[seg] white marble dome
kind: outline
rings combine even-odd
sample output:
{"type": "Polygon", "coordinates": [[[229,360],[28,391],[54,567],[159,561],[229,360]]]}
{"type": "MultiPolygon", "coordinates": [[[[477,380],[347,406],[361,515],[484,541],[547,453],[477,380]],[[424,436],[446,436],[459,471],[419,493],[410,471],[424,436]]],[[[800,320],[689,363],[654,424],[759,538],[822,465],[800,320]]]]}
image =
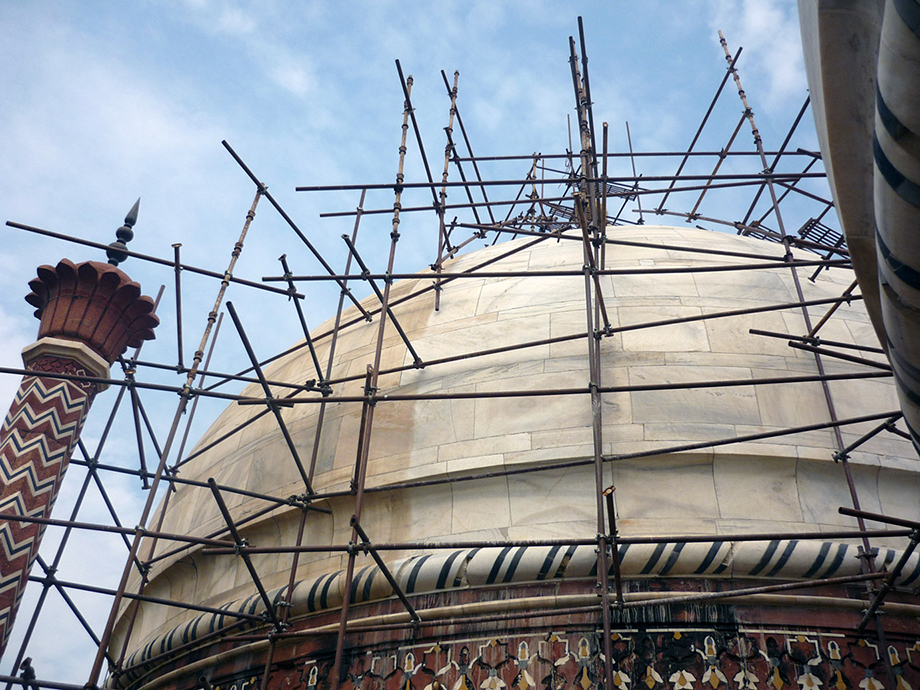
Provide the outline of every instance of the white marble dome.
{"type": "MultiPolygon", "coordinates": [[[[820,382],[603,393],[602,425],[605,483],[615,485],[620,536],[825,531],[855,528],[855,520],[838,515],[837,507],[852,505],[842,467],[833,461],[833,432],[825,429],[743,443],[628,459],[621,456],[692,443],[822,423],[831,419],[820,382]]],[[[551,396],[379,402],[376,407],[367,476],[368,488],[515,468],[545,466],[592,457],[592,413],[586,338],[382,375],[379,395],[582,388],[585,393],[551,396]]],[[[361,522],[374,542],[563,538],[594,538],[597,528],[593,465],[366,494],[361,522]]],[[[602,387],[720,380],[735,381],[816,374],[815,356],[788,346],[786,340],[749,334],[751,328],[802,336],[807,331],[799,308],[618,332],[601,340],[602,387]]],[[[586,332],[585,288],[582,276],[462,278],[445,284],[438,312],[430,292],[393,309],[422,360],[586,332]]],[[[600,281],[611,327],[798,301],[789,267],[766,270],[603,276],[600,281]]],[[[273,416],[266,415],[189,463],[180,476],[283,497],[303,493],[305,488],[273,416]]],[[[373,361],[378,321],[356,323],[340,333],[332,379],[354,375],[355,380],[337,386],[327,408],[313,482],[317,492],[348,490],[354,469],[361,403],[336,401],[336,397],[361,395],[365,368],[373,361]]],[[[851,454],[851,467],[862,509],[914,518],[920,509],[920,474],[910,442],[882,433],[851,454]]],[[[231,556],[206,556],[196,547],[157,562],[145,594],[219,606],[252,596],[255,590],[243,563],[231,556]]],[[[731,543],[729,536],[722,546],[692,545],[664,572],[667,553],[649,566],[651,547],[633,549],[624,561],[624,575],[724,574],[771,575],[780,568],[753,568],[765,558],[765,544],[731,543]]],[[[493,271],[582,269],[582,244],[527,237],[459,256],[444,267],[456,273],[519,249],[488,267],[493,271]]],[[[775,257],[782,256],[782,246],[748,238],[688,228],[631,226],[608,228],[609,239],[775,257]]],[[[755,258],[611,244],[606,248],[606,268],[677,267],[763,263],[755,258]]],[[[838,418],[897,411],[897,398],[890,377],[829,382],[838,418]]],[[[205,536],[225,524],[208,490],[185,486],[172,496],[161,530],[205,536]]],[[[304,544],[347,544],[355,499],[346,496],[318,502],[332,514],[308,513],[304,544]]],[[[246,525],[242,534],[255,546],[293,545],[301,510],[284,506],[246,525]]],[[[179,609],[144,605],[131,636],[134,650],[187,625],[199,615],[179,609]]],[[[826,340],[877,346],[873,329],[859,301],[843,305],[819,333],[826,340]]],[[[310,461],[319,406],[307,403],[284,409],[283,416],[305,463],[310,461]]],[[[836,298],[853,281],[852,271],[833,267],[809,282],[813,267],[798,269],[806,300],[836,298]]],[[[311,586],[343,568],[344,553],[301,553],[296,580],[311,586]]],[[[304,381],[316,376],[306,348],[273,364],[265,373],[272,380],[304,381]]],[[[252,559],[268,590],[287,586],[292,555],[262,554],[252,559]]],[[[198,443],[201,448],[265,408],[232,404],[198,443]]],[[[388,328],[383,351],[383,370],[413,363],[395,329],[388,328]]],[[[821,543],[803,544],[796,577],[829,574],[831,561],[814,566],[821,543]]],[[[225,493],[236,521],[263,509],[264,500],[225,493]]],[[[393,301],[431,283],[430,272],[392,286],[393,301]]],[[[827,374],[874,371],[863,365],[826,357],[827,374]]],[[[879,422],[843,426],[842,441],[849,444],[879,422]]],[[[386,552],[397,575],[414,553],[386,552]]],[[[852,550],[834,572],[859,570],[852,550]]],[[[327,357],[330,337],[317,342],[320,362],[327,357]]],[[[389,594],[378,577],[367,596],[389,594]]],[[[315,330],[317,335],[330,331],[332,320],[315,330]]],[[[829,307],[811,308],[816,321],[829,307]]],[[[158,551],[174,548],[161,540],[158,551]]],[[[916,556],[904,573],[914,572],[916,556]]]]}

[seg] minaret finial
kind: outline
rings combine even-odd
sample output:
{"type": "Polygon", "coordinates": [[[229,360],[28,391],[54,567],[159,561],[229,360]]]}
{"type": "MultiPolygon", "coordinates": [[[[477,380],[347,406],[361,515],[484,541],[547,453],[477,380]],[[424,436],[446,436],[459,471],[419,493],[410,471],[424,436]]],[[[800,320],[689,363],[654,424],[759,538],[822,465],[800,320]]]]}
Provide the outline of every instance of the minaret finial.
{"type": "Polygon", "coordinates": [[[126,216],[124,221],[124,225],[116,231],[116,242],[111,243],[107,249],[108,263],[112,265],[117,266],[128,258],[126,251],[126,243],[132,240],[134,236],[133,228],[136,223],[139,209],[140,197],[138,199],[126,216]]]}

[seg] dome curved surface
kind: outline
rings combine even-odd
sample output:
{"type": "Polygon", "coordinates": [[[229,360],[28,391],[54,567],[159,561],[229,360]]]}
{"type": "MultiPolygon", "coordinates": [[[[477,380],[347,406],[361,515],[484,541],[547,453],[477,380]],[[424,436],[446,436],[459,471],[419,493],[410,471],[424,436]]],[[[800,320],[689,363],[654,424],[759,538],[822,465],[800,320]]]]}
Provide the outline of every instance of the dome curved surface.
{"type": "MultiPolygon", "coordinates": [[[[598,276],[611,329],[600,339],[604,481],[615,486],[617,525],[623,537],[853,530],[856,521],[836,513],[839,505],[852,505],[846,478],[834,459],[834,432],[828,428],[781,435],[787,428],[823,425],[831,419],[821,382],[771,383],[765,381],[817,374],[814,354],[789,347],[785,339],[752,334],[749,329],[798,335],[808,332],[800,310],[791,307],[712,319],[716,313],[798,302],[789,267],[709,272],[706,267],[765,263],[756,256],[781,258],[784,247],[748,238],[688,228],[633,226],[608,228],[608,239],[637,243],[606,247],[606,269],[687,268],[687,272],[598,276]],[[754,441],[706,447],[706,442],[774,432],[778,435],[754,441]],[[640,325],[673,320],[681,322],[645,328],[640,325]]],[[[494,276],[484,273],[582,271],[582,243],[522,238],[463,255],[444,265],[445,273],[459,273],[493,261],[474,276],[445,283],[437,312],[430,292],[392,308],[423,362],[526,343],[532,346],[417,368],[395,329],[386,329],[381,370],[378,387],[361,521],[374,543],[595,537],[597,531],[589,365],[586,347],[585,278],[580,275],[494,276]],[[501,470],[537,469],[541,471],[469,479],[501,470]]],[[[343,321],[358,321],[338,334],[332,377],[335,393],[329,397],[315,462],[314,489],[326,498],[306,515],[303,545],[347,545],[354,502],[350,494],[361,419],[364,375],[373,357],[378,324],[356,320],[352,309],[343,321]]],[[[302,495],[306,489],[274,418],[261,405],[230,405],[197,444],[202,449],[245,422],[243,429],[201,454],[183,470],[183,477],[280,497],[302,495]]],[[[717,547],[698,545],[665,553],[637,547],[624,563],[626,576],[679,574],[816,577],[838,570],[859,568],[844,538],[839,553],[812,542],[795,551],[775,545],[737,546],[728,538],[717,547]],[[790,566],[775,565],[785,549],[790,566]]],[[[851,472],[864,509],[912,517],[920,507],[920,478],[910,442],[891,436],[876,436],[850,455],[851,472]]],[[[219,606],[251,597],[254,589],[246,568],[231,556],[206,556],[196,547],[160,560],[150,574],[149,594],[219,606]]],[[[226,503],[250,545],[275,546],[295,543],[301,509],[283,506],[265,514],[264,500],[225,492],[226,503]]],[[[897,397],[889,377],[828,381],[838,419],[897,411],[897,397]]],[[[183,485],[170,500],[161,530],[205,536],[226,525],[207,489],[183,485]]],[[[334,582],[346,559],[341,551],[300,553],[296,581],[311,584],[302,594],[301,613],[342,602],[334,582]]],[[[143,605],[131,638],[136,650],[190,624],[197,614],[143,605]]],[[[821,338],[848,344],[872,343],[874,330],[860,303],[843,304],[821,330],[821,338]]],[[[281,412],[302,460],[310,465],[320,404],[303,401],[281,412]]],[[[384,553],[404,581],[413,576],[414,592],[442,585],[448,554],[432,556],[427,567],[403,568],[414,556],[408,549],[384,553]]],[[[834,300],[852,283],[852,271],[833,267],[809,282],[813,268],[799,269],[805,300],[834,300]]],[[[252,559],[267,589],[279,592],[288,585],[292,554],[253,554],[252,559]]],[[[472,587],[499,572],[494,556],[453,558],[449,577],[472,587]]],[[[302,382],[315,376],[310,354],[301,348],[265,370],[270,380],[302,382]]],[[[393,284],[393,302],[431,284],[432,273],[393,284]]],[[[825,357],[826,374],[872,371],[857,363],[825,357]]],[[[840,427],[843,444],[850,443],[879,423],[874,421],[840,427]]],[[[318,359],[329,357],[331,321],[315,331],[318,359]]],[[[521,573],[538,574],[549,556],[543,551],[522,558],[521,573]]],[[[390,595],[385,582],[365,576],[367,597],[390,595]]],[[[904,543],[889,539],[890,558],[904,543]]],[[[914,556],[905,572],[908,578],[920,561],[914,556]]],[[[582,572],[573,550],[571,574],[582,572]]],[[[817,320],[830,306],[812,307],[817,320]]],[[[261,396],[254,386],[243,395],[261,396]]]]}

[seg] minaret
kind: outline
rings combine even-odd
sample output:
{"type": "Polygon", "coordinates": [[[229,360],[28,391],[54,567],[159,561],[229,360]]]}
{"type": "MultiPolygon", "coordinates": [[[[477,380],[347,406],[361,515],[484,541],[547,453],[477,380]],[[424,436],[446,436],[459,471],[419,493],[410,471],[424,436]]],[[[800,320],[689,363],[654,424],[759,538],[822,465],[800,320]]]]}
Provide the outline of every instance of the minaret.
{"type": "MultiPolygon", "coordinates": [[[[153,329],[159,324],[151,297],[142,296],[140,286],[115,266],[127,257],[125,243],[132,238],[139,204],[138,200],[116,233],[117,239],[108,249],[109,264],[92,261],[76,264],[64,258],[54,267],[43,265],[37,269],[38,277],[28,283],[32,291],[26,298],[40,320],[38,339],[22,351],[25,368],[36,373],[24,375],[0,432],[0,514],[48,518],[92,400],[108,384],[75,378],[53,378],[42,374],[60,374],[101,379],[109,379],[109,367],[124,351],[154,337],[153,329]]],[[[6,647],[16,612],[44,531],[42,524],[0,518],[0,657],[6,647]]]]}

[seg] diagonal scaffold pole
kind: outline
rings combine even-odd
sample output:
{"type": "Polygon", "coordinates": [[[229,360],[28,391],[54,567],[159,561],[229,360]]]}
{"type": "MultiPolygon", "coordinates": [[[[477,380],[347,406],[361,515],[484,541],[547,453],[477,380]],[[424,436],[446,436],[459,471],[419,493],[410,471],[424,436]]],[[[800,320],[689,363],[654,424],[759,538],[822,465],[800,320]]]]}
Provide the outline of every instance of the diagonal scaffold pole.
{"type": "MultiPolygon", "coordinates": [[[[155,529],[161,531],[169,506],[172,497],[176,490],[175,485],[177,480],[178,468],[182,461],[178,461],[166,469],[165,474],[169,483],[169,488],[165,494],[158,522],[155,529]]],[[[124,665],[128,649],[128,644],[134,629],[139,612],[139,606],[131,609],[124,637],[124,641],[116,665],[116,671],[125,672],[124,665]]],[[[224,314],[220,312],[214,328],[213,336],[210,340],[207,356],[204,361],[204,368],[199,375],[199,388],[203,384],[205,377],[204,371],[208,368],[217,342],[224,314]]],[[[183,434],[176,457],[181,459],[197,409],[199,397],[195,396],[190,409],[183,434]]],[[[150,569],[155,562],[153,555],[156,551],[158,541],[158,537],[152,537],[149,549],[149,553],[151,557],[146,559],[139,570],[143,574],[150,569]]],[[[142,577],[135,596],[142,596],[148,582],[147,577],[142,577]]],[[[220,533],[216,533],[208,536],[216,536],[220,533]]],[[[188,547],[183,547],[177,550],[182,550],[188,547]]],[[[158,450],[159,455],[163,453],[158,450]]]]}
{"type": "Polygon", "coordinates": [[[228,301],[226,307],[237,330],[245,350],[260,380],[260,384],[265,396],[264,401],[275,417],[279,428],[308,494],[314,493],[310,480],[280,410],[283,406],[287,406],[285,399],[275,397],[269,385],[265,379],[264,374],[240,319],[232,302],[228,301]]]}
{"type": "MultiPolygon", "coordinates": [[[[299,300],[292,298],[310,355],[316,371],[320,389],[324,389],[324,378],[323,374],[303,311],[299,300]]],[[[292,275],[287,260],[286,253],[278,258],[284,271],[284,275],[288,278],[288,283],[289,291],[293,294],[297,292],[293,282],[290,278],[292,275]]],[[[252,365],[256,369],[257,362],[252,365]]]]}
{"type": "MultiPolygon", "coordinates": [[[[795,119],[790,127],[784,140],[778,151],[775,153],[773,161],[768,170],[773,171],[786,151],[786,147],[791,139],[810,103],[810,94],[806,98],[795,119]]],[[[758,190],[749,208],[741,223],[747,224],[755,208],[764,189],[763,185],[758,190]]],[[[806,172],[815,163],[817,162],[818,158],[813,158],[806,167],[806,172]]],[[[769,213],[771,209],[769,209],[760,220],[761,223],[769,213]]]]}
{"type": "Polygon", "coordinates": [[[352,525],[357,533],[361,540],[361,547],[371,556],[405,608],[412,621],[416,623],[420,622],[420,617],[408,599],[402,588],[399,584],[386,564],[381,558],[366,532],[355,518],[352,518],[352,525]]]}
{"type": "MultiPolygon", "coordinates": [[[[269,192],[267,188],[255,175],[240,157],[225,140],[222,144],[245,173],[257,187],[258,194],[264,196],[328,273],[333,274],[333,269],[301,230],[269,192]]],[[[359,302],[347,289],[341,282],[339,287],[344,290],[353,304],[363,315],[369,321],[370,316],[359,302]]]]}
{"type": "MultiPolygon", "coordinates": [[[[97,688],[106,654],[134,561],[138,554],[146,532],[145,526],[151,514],[159,486],[167,470],[167,462],[180,425],[181,419],[187,408],[192,395],[192,387],[213,327],[225,294],[231,282],[235,266],[244,246],[244,242],[263,192],[258,188],[246,217],[239,237],[233,248],[227,270],[224,272],[213,309],[209,313],[200,344],[194,355],[193,362],[182,391],[146,501],[134,531],[134,537],[129,557],[123,570],[102,636],[100,645],[92,666],[86,685],[88,690],[97,688]]],[[[127,638],[124,644],[128,644],[127,638]]]]}
{"type": "MultiPolygon", "coordinates": [[[[419,357],[407,335],[389,306],[385,304],[384,295],[376,284],[369,269],[361,257],[353,243],[346,234],[342,236],[351,254],[363,272],[361,276],[353,276],[357,278],[363,278],[370,286],[380,302],[382,307],[385,311],[413,359],[413,366],[417,368],[424,366],[423,360],[419,357]]],[[[388,273],[381,276],[387,285],[391,284],[393,276],[388,273]]]]}
{"type": "MultiPolygon", "coordinates": [[[[389,305],[391,282],[387,281],[384,286],[381,304],[373,363],[368,369],[365,390],[367,401],[363,410],[362,428],[358,439],[355,474],[357,484],[354,488],[354,508],[353,521],[360,524],[363,502],[366,469],[370,451],[375,405],[371,404],[373,392],[377,390],[389,305]]],[[[399,227],[402,189],[400,185],[404,180],[404,170],[409,119],[412,112],[410,97],[413,80],[411,75],[403,81],[402,71],[397,63],[401,83],[405,96],[401,138],[394,198],[390,248],[386,273],[392,273],[395,261],[396,246],[400,238],[399,227]]],[[[343,590],[344,593],[334,660],[330,672],[331,687],[336,690],[340,687],[344,670],[343,666],[344,640],[348,620],[350,597],[355,561],[355,551],[349,551],[343,590]]],[[[353,545],[359,537],[353,523],[351,539],[353,545]]]]}
{"type": "MultiPolygon", "coordinates": [[[[135,434],[138,452],[138,457],[141,473],[142,488],[145,490],[149,489],[147,478],[147,469],[142,429],[142,415],[147,423],[147,428],[153,440],[157,454],[160,448],[156,448],[156,441],[149,423],[142,411],[142,407],[136,387],[134,386],[136,369],[134,362],[140,351],[140,346],[129,362],[122,357],[118,357],[128,385],[127,389],[129,393],[134,424],[135,434]]],[[[166,286],[162,285],[155,300],[154,314],[159,304],[166,286]]]]}
{"type": "MultiPolygon", "coordinates": [[[[181,270],[219,280],[246,286],[264,292],[272,293],[284,296],[288,296],[287,290],[266,285],[256,281],[252,281],[229,274],[210,270],[188,264],[181,264],[181,270]]],[[[70,243],[106,251],[109,245],[102,243],[52,231],[7,220],[6,225],[27,232],[56,239],[70,243]]],[[[122,248],[119,252],[127,258],[135,258],[139,260],[175,269],[175,261],[122,248]]],[[[304,298],[298,293],[297,298],[304,298]]]]}
{"type": "MultiPolygon", "coordinates": [[[[465,128],[459,109],[455,109],[456,113],[457,122],[460,128],[464,143],[469,154],[469,158],[461,158],[455,154],[454,160],[459,170],[461,161],[468,161],[472,163],[473,169],[476,177],[479,183],[478,187],[482,194],[484,201],[488,203],[488,195],[478,166],[477,159],[473,153],[468,135],[465,128]]],[[[461,169],[460,175],[468,194],[471,204],[472,202],[471,187],[465,184],[467,180],[461,169]]],[[[450,92],[450,86],[446,74],[442,71],[442,77],[446,89],[450,92]]],[[[493,224],[496,222],[490,206],[487,205],[486,208],[489,214],[490,220],[493,224]]],[[[478,214],[474,210],[474,216],[478,219],[478,214]]]]}
{"type": "MultiPolygon", "coordinates": [[[[735,82],[745,115],[750,123],[755,146],[765,171],[770,170],[764,151],[761,135],[756,125],[752,111],[741,83],[737,69],[730,67],[730,71],[735,82]]],[[[787,249],[787,261],[792,262],[792,255],[789,237],[786,231],[775,188],[772,179],[767,178],[766,183],[782,241],[787,249]]],[[[855,483],[846,456],[839,456],[838,461],[842,466],[854,509],[860,511],[860,504],[855,483]]],[[[874,558],[870,541],[863,537],[862,570],[867,573],[875,571],[874,558]]],[[[837,419],[836,410],[830,388],[826,381],[822,381],[822,390],[829,414],[832,421],[837,419]]],[[[804,296],[797,270],[792,266],[791,273],[797,297],[802,300],[804,296]]],[[[838,452],[845,446],[840,428],[834,428],[833,437],[838,452]]],[[[803,305],[802,314],[807,332],[812,336],[812,323],[807,307],[803,305]]],[[[816,352],[814,357],[818,373],[824,375],[824,367],[821,355],[816,352]]],[[[719,38],[728,62],[731,57],[726,40],[720,30],[719,38]]],[[[860,516],[857,520],[861,530],[865,526],[860,516]]],[[[804,106],[797,120],[804,111],[804,106]]],[[[882,626],[877,626],[880,633],[882,626]]]]}
{"type": "Polygon", "coordinates": [[[589,59],[587,54],[583,18],[578,15],[577,20],[582,69],[580,75],[581,90],[584,97],[584,108],[586,112],[591,154],[589,164],[592,176],[597,178],[598,174],[597,163],[597,151],[593,110],[593,102],[591,97],[590,82],[588,68],[589,59]]]}
{"type": "MultiPolygon", "coordinates": [[[[728,68],[692,140],[680,163],[672,181],[670,187],[674,187],[684,167],[691,156],[694,148],[723,90],[742,51],[741,46],[731,60],[728,68]]],[[[667,200],[670,193],[670,188],[663,196],[655,210],[657,214],[664,210],[664,205],[667,200]]]]}
{"type": "MultiPolygon", "coordinates": [[[[253,582],[266,609],[266,613],[277,632],[282,632],[284,627],[276,611],[276,605],[269,596],[255,568],[249,555],[243,551],[239,551],[239,555],[243,560],[253,582]]],[[[214,479],[210,477],[207,482],[217,505],[238,550],[249,543],[241,535],[214,479]]]]}
{"type": "MultiPolygon", "coordinates": [[[[726,154],[731,148],[746,119],[745,115],[742,114],[725,147],[721,155],[719,155],[711,174],[711,179],[717,175],[719,170],[726,159],[726,154]]],[[[699,197],[689,212],[686,214],[688,222],[696,219],[698,210],[706,194],[710,188],[708,184],[700,191],[699,197]]]]}
{"type": "MultiPolygon", "coordinates": [[[[467,182],[466,175],[462,165],[462,160],[457,151],[457,146],[453,139],[453,131],[451,127],[451,131],[446,131],[447,145],[449,149],[450,160],[455,163],[462,182],[467,182]]],[[[441,74],[448,96],[452,98],[454,114],[459,122],[460,114],[454,97],[452,88],[445,72],[441,69],[441,74]]],[[[468,185],[463,186],[470,204],[474,202],[472,191],[472,187],[468,185]]],[[[473,214],[477,223],[481,222],[477,208],[473,207],[473,214]]]]}
{"type": "MultiPolygon", "coordinates": [[[[334,361],[343,314],[344,300],[346,296],[347,279],[345,285],[340,292],[336,310],[334,324],[331,333],[328,356],[327,358],[325,379],[328,386],[328,381],[332,375],[334,361]]],[[[312,482],[318,458],[327,406],[325,402],[319,407],[309,469],[309,476],[312,482]]],[[[352,243],[356,242],[361,219],[361,212],[366,195],[366,190],[362,190],[357,208],[359,212],[356,216],[351,237],[352,243]]],[[[346,257],[345,270],[346,275],[351,271],[352,257],[350,251],[346,257]]]]}
{"type": "MultiPolygon", "coordinates": [[[[451,137],[453,130],[453,123],[456,112],[456,104],[458,89],[459,71],[455,71],[453,86],[450,90],[451,107],[450,105],[448,124],[445,130],[447,141],[445,148],[444,163],[442,175],[442,184],[439,195],[438,204],[438,217],[439,221],[437,251],[437,257],[433,266],[436,273],[441,273],[445,248],[448,242],[444,217],[444,209],[447,198],[447,189],[445,185],[448,181],[450,158],[454,149],[451,137]]],[[[435,311],[439,310],[442,289],[440,279],[437,279],[435,290],[435,311]]]]}
{"type": "MultiPolygon", "coordinates": [[[[175,474],[179,466],[182,464],[184,452],[188,439],[193,421],[196,415],[199,398],[196,396],[192,403],[191,407],[177,454],[176,453],[177,460],[170,469],[170,474],[175,474]]],[[[200,372],[199,377],[198,388],[202,388],[206,377],[206,371],[208,368],[219,336],[223,318],[223,313],[221,313],[215,325],[214,335],[210,343],[208,353],[204,363],[204,369],[200,372]]]]}

